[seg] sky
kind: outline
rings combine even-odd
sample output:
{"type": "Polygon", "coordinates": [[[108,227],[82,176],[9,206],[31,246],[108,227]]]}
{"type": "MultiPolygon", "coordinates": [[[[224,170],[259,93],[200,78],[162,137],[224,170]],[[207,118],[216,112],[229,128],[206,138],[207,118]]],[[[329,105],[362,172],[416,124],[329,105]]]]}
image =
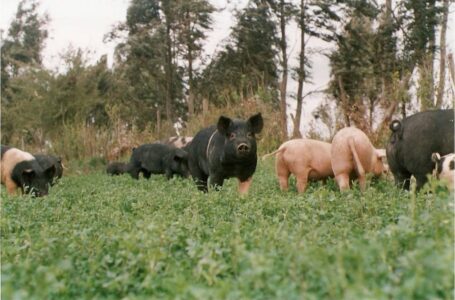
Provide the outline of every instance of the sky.
{"type": "MultiPolygon", "coordinates": [[[[48,26],[49,36],[43,51],[43,62],[46,67],[53,70],[62,70],[62,61],[59,56],[70,47],[75,49],[79,48],[90,51],[91,62],[95,62],[104,54],[108,54],[108,64],[111,66],[115,43],[103,43],[103,36],[111,30],[115,24],[125,21],[127,8],[130,0],[41,0],[40,11],[49,15],[51,21],[48,26]]],[[[222,41],[228,37],[234,20],[232,13],[232,8],[245,5],[246,0],[210,0],[216,7],[223,10],[214,14],[214,20],[213,29],[208,35],[207,43],[205,47],[205,55],[210,56],[222,45],[222,41]]],[[[304,93],[325,88],[329,80],[330,72],[328,59],[323,54],[330,50],[331,46],[313,37],[309,42],[307,47],[313,66],[311,73],[312,83],[305,84],[304,93]]],[[[8,27],[16,13],[19,0],[0,0],[0,29],[4,30],[3,37],[7,34],[8,27]]],[[[302,120],[302,131],[305,132],[304,124],[313,119],[312,112],[322,100],[323,94],[313,94],[304,100],[302,120]]],[[[291,26],[288,30],[288,42],[291,68],[298,65],[297,57],[300,43],[296,26],[291,26]]],[[[453,52],[455,40],[455,15],[452,10],[449,19],[449,27],[447,35],[447,43],[453,52]]],[[[291,78],[288,84],[288,104],[290,113],[295,112],[295,102],[293,98],[297,89],[297,83],[291,78]]]]}

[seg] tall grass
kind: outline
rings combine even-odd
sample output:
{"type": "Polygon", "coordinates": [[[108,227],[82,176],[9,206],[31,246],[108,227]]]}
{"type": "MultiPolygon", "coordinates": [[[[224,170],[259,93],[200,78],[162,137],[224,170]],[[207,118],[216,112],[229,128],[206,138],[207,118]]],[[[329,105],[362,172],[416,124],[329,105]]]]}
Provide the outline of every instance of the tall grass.
{"type": "MultiPolygon", "coordinates": [[[[42,152],[54,154],[63,158],[66,165],[79,164],[80,160],[86,164],[97,159],[103,162],[128,159],[132,148],[145,143],[150,143],[177,135],[173,126],[168,122],[163,122],[159,125],[151,124],[142,130],[130,125],[119,118],[115,111],[109,115],[111,120],[108,127],[102,127],[90,126],[85,122],[78,123],[62,126],[53,132],[48,134],[39,131],[40,135],[25,139],[18,133],[11,138],[12,145],[33,153],[42,152]]],[[[183,136],[193,136],[201,129],[207,126],[214,125],[221,114],[235,118],[246,118],[258,112],[262,113],[265,119],[265,125],[263,133],[259,136],[261,145],[260,149],[267,151],[274,149],[279,145],[281,140],[279,126],[278,112],[274,111],[260,100],[251,99],[242,102],[237,105],[228,105],[224,108],[210,107],[208,111],[192,117],[179,132],[183,136]]]]}

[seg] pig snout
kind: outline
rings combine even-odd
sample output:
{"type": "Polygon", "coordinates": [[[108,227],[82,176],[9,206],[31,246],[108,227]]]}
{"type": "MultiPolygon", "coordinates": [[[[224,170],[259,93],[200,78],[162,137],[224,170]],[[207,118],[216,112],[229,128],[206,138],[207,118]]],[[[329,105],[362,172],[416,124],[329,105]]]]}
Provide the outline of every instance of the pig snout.
{"type": "Polygon", "coordinates": [[[250,152],[250,146],[248,144],[244,143],[240,143],[237,147],[237,153],[241,155],[246,154],[250,152]]]}

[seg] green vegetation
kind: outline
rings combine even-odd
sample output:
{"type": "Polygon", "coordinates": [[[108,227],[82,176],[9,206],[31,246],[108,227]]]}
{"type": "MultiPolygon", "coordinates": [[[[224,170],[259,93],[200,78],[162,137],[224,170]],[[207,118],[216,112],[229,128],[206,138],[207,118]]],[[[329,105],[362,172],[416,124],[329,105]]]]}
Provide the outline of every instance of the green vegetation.
{"type": "Polygon", "coordinates": [[[363,195],[357,188],[344,194],[339,193],[333,180],[327,184],[313,183],[304,195],[280,192],[274,176],[272,163],[259,165],[249,196],[240,199],[236,193],[236,180],[229,180],[221,191],[204,194],[198,192],[190,180],[174,179],[169,182],[159,175],[147,180],[135,181],[128,176],[109,177],[100,172],[87,175],[65,177],[46,198],[8,197],[2,187],[1,233],[2,237],[2,295],[4,299],[121,299],[279,299],[454,299],[454,266],[454,217],[452,196],[434,182],[426,189],[433,191],[413,197],[384,181],[374,182],[363,195]]]}

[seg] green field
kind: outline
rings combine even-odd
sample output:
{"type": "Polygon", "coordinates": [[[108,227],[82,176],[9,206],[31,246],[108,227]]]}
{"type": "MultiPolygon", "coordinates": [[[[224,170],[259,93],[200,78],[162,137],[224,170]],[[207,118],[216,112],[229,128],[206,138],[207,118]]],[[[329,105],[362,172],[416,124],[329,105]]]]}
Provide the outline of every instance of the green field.
{"type": "Polygon", "coordinates": [[[1,215],[1,263],[2,299],[287,299],[454,299],[454,217],[453,196],[435,183],[426,188],[429,192],[413,197],[384,181],[374,182],[363,195],[357,188],[341,195],[334,182],[312,184],[304,195],[298,195],[293,187],[289,193],[280,193],[271,162],[259,165],[249,195],[243,198],[236,196],[236,180],[229,180],[221,192],[199,193],[191,181],[180,179],[166,180],[160,176],[147,180],[135,181],[128,176],[109,177],[101,172],[85,175],[64,177],[46,198],[8,197],[2,186],[1,215]]]}

